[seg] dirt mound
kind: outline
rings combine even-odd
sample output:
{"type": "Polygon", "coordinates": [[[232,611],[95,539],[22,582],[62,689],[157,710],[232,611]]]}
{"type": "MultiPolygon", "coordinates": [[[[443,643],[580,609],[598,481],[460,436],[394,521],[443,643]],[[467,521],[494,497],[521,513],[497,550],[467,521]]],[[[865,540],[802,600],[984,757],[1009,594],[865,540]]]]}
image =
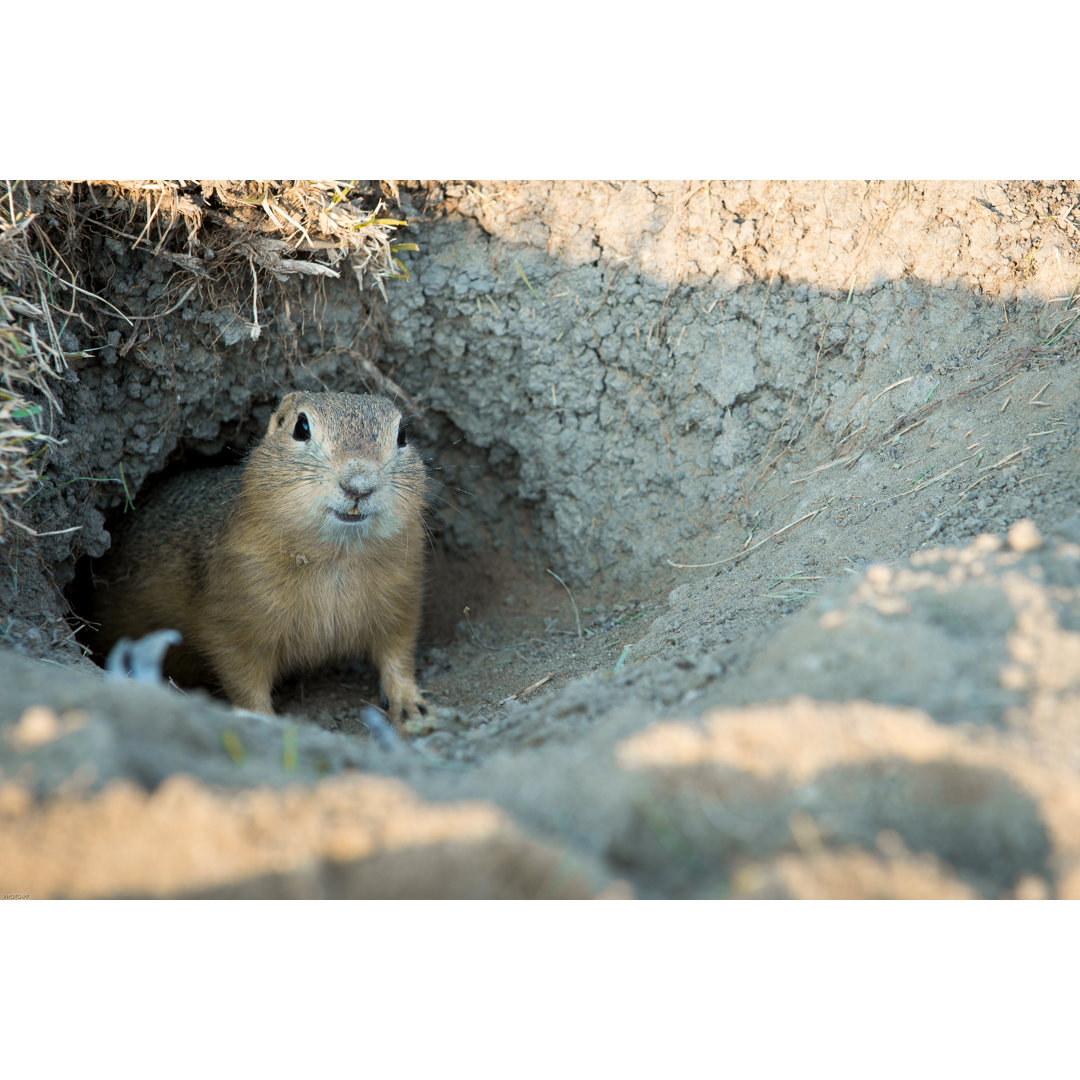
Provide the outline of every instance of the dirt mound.
{"type": "MultiPolygon", "coordinates": [[[[397,194],[419,250],[380,304],[348,281],[298,275],[266,310],[259,339],[231,335],[191,298],[125,350],[118,317],[102,313],[54,392],[61,409],[43,475],[19,510],[36,533],[7,543],[0,753],[4,892],[49,895],[909,897],[1078,895],[1080,604],[1078,258],[1075,184],[536,184],[403,186],[397,194]],[[283,388],[391,389],[410,398],[440,492],[421,681],[444,709],[400,747],[382,748],[363,721],[374,687],[363,663],[315,673],[281,687],[282,719],[246,718],[200,696],[107,682],[78,649],[69,611],[116,514],[137,513],[142,490],[202,454],[224,461],[257,433],[283,388]]],[[[166,295],[175,265],[141,246],[107,249],[100,240],[87,245],[97,295],[123,313],[166,295]]]]}

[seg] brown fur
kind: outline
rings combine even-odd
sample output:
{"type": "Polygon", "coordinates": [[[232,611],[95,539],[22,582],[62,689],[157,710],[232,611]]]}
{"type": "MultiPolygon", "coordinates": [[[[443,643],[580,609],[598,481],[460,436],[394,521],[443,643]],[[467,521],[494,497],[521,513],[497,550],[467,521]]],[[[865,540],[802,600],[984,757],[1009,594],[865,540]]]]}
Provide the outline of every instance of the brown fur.
{"type": "Polygon", "coordinates": [[[366,654],[378,669],[393,720],[414,715],[423,704],[413,671],[422,593],[426,472],[415,448],[398,445],[399,410],[387,399],[371,395],[290,393],[283,400],[243,468],[211,469],[180,475],[159,489],[125,524],[95,576],[95,616],[101,623],[100,645],[106,651],[121,637],[138,638],[156,629],[176,628],[184,642],[166,655],[166,673],[182,685],[198,685],[216,677],[233,705],[271,714],[271,691],[279,677],[336,659],[366,654]],[[300,414],[307,416],[311,437],[304,442],[293,435],[300,414]],[[369,516],[362,524],[351,524],[350,509],[369,516]]]}

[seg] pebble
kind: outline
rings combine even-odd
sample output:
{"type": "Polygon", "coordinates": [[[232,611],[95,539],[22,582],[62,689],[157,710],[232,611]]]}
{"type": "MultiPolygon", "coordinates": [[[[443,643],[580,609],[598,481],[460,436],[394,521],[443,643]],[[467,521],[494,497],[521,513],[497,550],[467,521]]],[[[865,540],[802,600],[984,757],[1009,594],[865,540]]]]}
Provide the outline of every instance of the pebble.
{"type": "Polygon", "coordinates": [[[1007,535],[1008,544],[1015,552],[1024,553],[1036,550],[1042,546],[1042,538],[1037,528],[1030,519],[1025,518],[1017,521],[1009,529],[1007,535]]]}

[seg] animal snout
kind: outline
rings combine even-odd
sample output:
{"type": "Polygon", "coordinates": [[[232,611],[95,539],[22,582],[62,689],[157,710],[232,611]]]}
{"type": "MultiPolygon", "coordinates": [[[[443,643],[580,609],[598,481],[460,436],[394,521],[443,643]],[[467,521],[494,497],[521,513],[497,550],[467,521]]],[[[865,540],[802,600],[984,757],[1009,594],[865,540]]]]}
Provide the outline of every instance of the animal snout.
{"type": "Polygon", "coordinates": [[[368,478],[361,475],[344,479],[339,483],[342,490],[348,500],[359,502],[363,501],[370,497],[375,491],[375,484],[368,478]]]}

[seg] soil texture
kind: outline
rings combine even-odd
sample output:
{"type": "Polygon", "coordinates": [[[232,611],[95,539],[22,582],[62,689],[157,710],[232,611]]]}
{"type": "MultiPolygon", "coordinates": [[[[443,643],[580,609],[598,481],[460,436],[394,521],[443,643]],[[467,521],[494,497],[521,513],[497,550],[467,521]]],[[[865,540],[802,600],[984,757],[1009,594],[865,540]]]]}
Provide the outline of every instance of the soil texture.
{"type": "MultiPolygon", "coordinates": [[[[135,347],[108,331],[60,386],[56,455],[24,510],[40,538],[6,537],[0,687],[0,876],[4,894],[39,897],[1080,898],[1080,297],[1080,183],[527,182],[402,185],[400,205],[418,249],[382,301],[344,279],[291,283],[253,341],[232,315],[182,305],[135,347]],[[120,515],[139,512],[140,496],[177,468],[238,459],[287,389],[383,390],[395,386],[436,481],[420,682],[438,707],[395,739],[371,718],[378,687],[363,660],[295,677],[279,688],[276,718],[239,713],[207,695],[108,679],[81,647],[82,590],[120,515]]],[[[166,260],[104,243],[92,255],[111,301],[141,311],[170,280],[166,260]]]]}

